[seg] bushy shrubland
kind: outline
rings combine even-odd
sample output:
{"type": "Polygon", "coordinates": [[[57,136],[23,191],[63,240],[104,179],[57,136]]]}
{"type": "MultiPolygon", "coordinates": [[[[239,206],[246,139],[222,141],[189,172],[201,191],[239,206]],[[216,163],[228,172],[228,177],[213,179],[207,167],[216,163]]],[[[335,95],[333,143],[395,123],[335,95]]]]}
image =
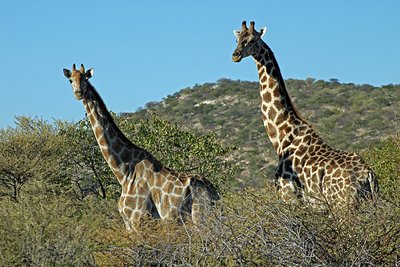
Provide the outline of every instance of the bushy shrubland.
{"type": "MultiPolygon", "coordinates": [[[[166,164],[179,170],[194,171],[207,175],[225,191],[224,196],[209,214],[205,225],[194,225],[190,222],[143,220],[137,233],[127,233],[117,210],[116,200],[119,190],[102,159],[90,128],[86,121],[75,124],[59,122],[52,126],[40,121],[20,118],[22,123],[31,127],[18,127],[2,131],[1,147],[21,147],[28,152],[22,163],[34,160],[35,165],[30,165],[31,174],[20,187],[17,198],[6,195],[0,197],[0,265],[5,266],[398,266],[400,257],[400,195],[399,191],[400,161],[399,138],[390,138],[364,152],[363,156],[378,174],[380,183],[380,198],[373,202],[365,202],[357,210],[345,211],[335,210],[321,211],[305,207],[285,204],[277,197],[275,187],[266,181],[263,186],[236,191],[229,186],[229,175],[235,172],[234,165],[223,159],[231,149],[221,146],[213,135],[197,136],[158,118],[151,118],[139,122],[123,116],[116,119],[131,140],[151,151],[166,164]],[[22,132],[31,143],[14,141],[14,132],[18,137],[22,132]],[[33,157],[34,153],[28,151],[38,151],[40,157],[33,157]],[[48,170],[54,166],[58,167],[49,174],[48,170]]],[[[4,160],[13,155],[2,149],[0,153],[4,160]]],[[[6,161],[0,161],[0,165],[12,168],[6,161]]],[[[5,185],[0,183],[0,190],[6,190],[5,185]]],[[[1,178],[6,179],[3,172],[1,178]]]]}
{"type": "Polygon", "coordinates": [[[139,233],[127,233],[113,202],[96,198],[77,201],[57,196],[43,198],[37,197],[23,197],[19,204],[10,201],[2,202],[3,209],[0,214],[1,252],[1,261],[10,265],[52,266],[57,265],[84,266],[251,266],[277,265],[282,266],[397,266],[400,246],[400,214],[398,197],[393,204],[379,200],[373,205],[366,203],[358,211],[346,212],[318,212],[300,207],[289,206],[281,202],[274,194],[274,188],[267,186],[262,190],[249,189],[238,193],[227,194],[211,213],[205,225],[195,226],[188,222],[181,224],[175,222],[147,220],[142,222],[139,233]]]}
{"type": "MultiPolygon", "coordinates": [[[[120,266],[128,265],[141,266],[248,266],[394,266],[399,263],[398,258],[400,246],[400,226],[398,222],[400,218],[399,201],[390,203],[379,200],[374,203],[367,203],[356,211],[319,212],[301,207],[289,206],[281,202],[274,193],[274,188],[266,186],[262,191],[251,189],[226,196],[209,216],[208,224],[198,227],[187,223],[181,226],[170,223],[149,222],[143,225],[139,234],[134,235],[120,234],[121,244],[100,253],[103,263],[118,262],[120,266]]],[[[105,242],[112,242],[113,238],[105,242]]]]}

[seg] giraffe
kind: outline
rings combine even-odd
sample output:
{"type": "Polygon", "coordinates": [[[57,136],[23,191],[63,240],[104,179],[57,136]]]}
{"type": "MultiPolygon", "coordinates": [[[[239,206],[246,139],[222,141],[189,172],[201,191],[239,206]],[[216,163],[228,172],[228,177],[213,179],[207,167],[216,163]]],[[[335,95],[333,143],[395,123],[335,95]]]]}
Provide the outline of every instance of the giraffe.
{"type": "Polygon", "coordinates": [[[361,199],[374,197],[378,191],[378,182],[374,173],[358,154],[334,149],[324,142],[308,121],[304,119],[293,103],[287,91],[276,59],[272,51],[262,38],[266,31],[265,27],[258,32],[254,29],[255,22],[251,22],[249,28],[243,20],[241,30],[234,31],[237,41],[237,46],[233,53],[232,58],[233,62],[240,62],[244,57],[252,56],[255,61],[258,71],[260,88],[262,121],[269,139],[277,153],[279,161],[275,171],[275,180],[279,194],[288,203],[305,200],[309,203],[316,205],[322,201],[337,206],[356,206],[361,199]]]}
{"type": "Polygon", "coordinates": [[[75,98],[82,101],[97,141],[103,156],[117,179],[122,188],[120,198],[118,202],[118,208],[128,231],[137,231],[141,216],[148,213],[154,218],[165,219],[170,218],[177,218],[181,215],[190,214],[194,223],[201,222],[204,218],[204,213],[220,198],[214,186],[207,180],[199,176],[179,173],[163,166],[152,154],[129,141],[117,126],[99,94],[89,81],[94,73],[94,69],[85,70],[83,63],[79,71],[73,63],[72,71],[63,68],[64,74],[71,84],[75,98]]]}

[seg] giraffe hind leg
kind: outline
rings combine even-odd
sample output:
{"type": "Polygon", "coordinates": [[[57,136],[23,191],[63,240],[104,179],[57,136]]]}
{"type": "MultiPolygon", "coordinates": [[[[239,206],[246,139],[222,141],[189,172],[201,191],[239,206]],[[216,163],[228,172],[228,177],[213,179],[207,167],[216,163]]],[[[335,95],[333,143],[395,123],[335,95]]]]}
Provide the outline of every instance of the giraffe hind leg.
{"type": "Polygon", "coordinates": [[[204,223],[206,218],[207,213],[211,210],[212,207],[219,198],[219,195],[216,189],[212,184],[212,183],[207,180],[203,179],[195,179],[191,181],[192,201],[192,219],[195,224],[204,223]]]}
{"type": "Polygon", "coordinates": [[[180,207],[179,212],[180,223],[181,223],[187,219],[188,215],[192,214],[193,199],[190,187],[188,187],[186,192],[185,197],[180,207]]]}

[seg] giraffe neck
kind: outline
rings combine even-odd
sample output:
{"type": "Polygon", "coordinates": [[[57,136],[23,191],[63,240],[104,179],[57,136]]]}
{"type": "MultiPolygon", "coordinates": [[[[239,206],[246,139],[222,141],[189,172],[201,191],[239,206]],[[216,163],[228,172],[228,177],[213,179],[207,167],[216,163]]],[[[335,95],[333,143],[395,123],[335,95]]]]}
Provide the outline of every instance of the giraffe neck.
{"type": "Polygon", "coordinates": [[[130,174],[132,174],[135,167],[135,164],[142,160],[147,159],[151,160],[153,163],[157,162],[157,168],[161,168],[159,162],[154,159],[150,153],[143,149],[131,143],[120,130],[115,123],[111,115],[108,111],[103,101],[98,93],[92,85],[88,82],[88,91],[87,96],[82,99],[95,136],[103,156],[120,183],[123,184],[130,174]]]}
{"type": "Polygon", "coordinates": [[[301,116],[296,109],[291,100],[286,89],[280,70],[279,66],[272,51],[264,41],[260,40],[261,44],[258,53],[253,56],[258,70],[260,87],[260,94],[262,101],[261,109],[263,122],[265,128],[271,142],[279,155],[281,155],[290,144],[294,137],[295,129],[301,125],[310,125],[301,116]]]}

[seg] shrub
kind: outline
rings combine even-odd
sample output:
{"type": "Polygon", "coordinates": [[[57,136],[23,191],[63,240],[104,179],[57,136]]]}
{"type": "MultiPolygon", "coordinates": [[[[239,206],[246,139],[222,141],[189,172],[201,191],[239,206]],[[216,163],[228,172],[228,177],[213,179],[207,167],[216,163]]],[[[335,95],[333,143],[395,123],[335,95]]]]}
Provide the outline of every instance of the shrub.
{"type": "MultiPolygon", "coordinates": [[[[394,204],[378,200],[374,205],[367,203],[357,211],[348,212],[346,211],[324,212],[298,206],[292,206],[282,203],[276,196],[273,188],[268,187],[264,190],[258,191],[251,189],[235,194],[226,195],[209,217],[207,224],[199,227],[186,223],[180,226],[166,222],[160,223],[152,221],[144,225],[139,234],[125,235],[124,240],[107,252],[99,252],[104,262],[118,261],[123,265],[146,266],[150,265],[161,266],[249,266],[253,265],[304,266],[385,266],[399,264],[397,257],[400,248],[399,201],[394,204]]],[[[105,242],[112,242],[112,238],[105,242]]]]}

